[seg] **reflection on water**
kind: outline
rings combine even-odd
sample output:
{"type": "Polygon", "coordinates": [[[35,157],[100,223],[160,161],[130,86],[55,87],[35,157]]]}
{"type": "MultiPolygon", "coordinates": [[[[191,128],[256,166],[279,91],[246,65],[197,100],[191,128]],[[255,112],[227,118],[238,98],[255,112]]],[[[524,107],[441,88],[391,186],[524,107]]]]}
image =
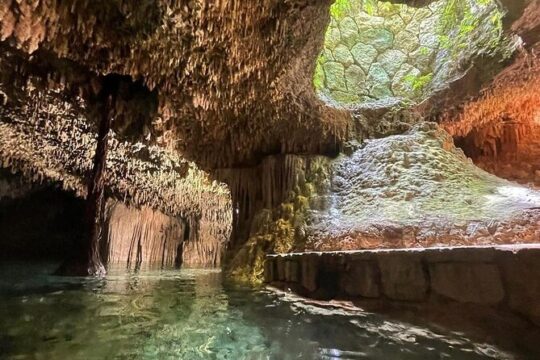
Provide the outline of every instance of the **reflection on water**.
{"type": "Polygon", "coordinates": [[[458,334],[442,334],[392,321],[376,315],[325,309],[301,303],[297,299],[265,291],[257,291],[222,283],[221,273],[215,270],[142,270],[137,273],[113,268],[105,279],[64,278],[47,275],[54,269],[54,265],[2,264],[0,270],[0,358],[18,359],[264,359],[480,359],[509,357],[492,347],[473,343],[458,334]]]}

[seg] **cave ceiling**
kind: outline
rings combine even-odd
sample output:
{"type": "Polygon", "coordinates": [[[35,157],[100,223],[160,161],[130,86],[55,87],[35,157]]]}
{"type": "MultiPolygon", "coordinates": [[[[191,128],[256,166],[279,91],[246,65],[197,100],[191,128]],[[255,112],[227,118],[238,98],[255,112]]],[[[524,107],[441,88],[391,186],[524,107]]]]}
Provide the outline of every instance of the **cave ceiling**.
{"type": "MultiPolygon", "coordinates": [[[[151,123],[155,143],[181,151],[185,156],[207,167],[222,167],[254,161],[257,155],[282,151],[301,152],[335,152],[337,140],[344,137],[348,113],[325,107],[313,94],[311,80],[315,58],[321,44],[328,19],[329,1],[298,0],[290,1],[267,0],[258,2],[234,1],[145,1],[141,4],[128,1],[75,1],[65,2],[46,0],[42,1],[3,1],[0,5],[0,39],[11,48],[20,50],[22,61],[32,61],[32,56],[46,53],[49,58],[67,60],[77,65],[77,72],[86,71],[100,75],[117,74],[130,76],[134,81],[142,81],[149,90],[157,93],[157,109],[151,123]],[[304,140],[309,133],[319,135],[308,142],[304,140]]],[[[53,71],[62,72],[62,64],[58,64],[53,71]]]]}

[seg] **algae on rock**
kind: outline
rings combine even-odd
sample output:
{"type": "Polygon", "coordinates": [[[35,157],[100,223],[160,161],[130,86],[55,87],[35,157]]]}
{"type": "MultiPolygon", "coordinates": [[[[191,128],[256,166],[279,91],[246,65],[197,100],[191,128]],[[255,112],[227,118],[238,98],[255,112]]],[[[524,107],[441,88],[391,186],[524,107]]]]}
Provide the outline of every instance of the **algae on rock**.
{"type": "Polygon", "coordinates": [[[249,226],[249,233],[248,238],[234,256],[228,267],[229,274],[236,279],[252,283],[260,283],[262,279],[265,258],[268,253],[284,253],[302,250],[306,239],[307,229],[310,224],[311,214],[320,203],[320,199],[329,191],[330,181],[330,166],[331,159],[323,156],[310,156],[288,155],[279,161],[286,166],[280,167],[269,167],[276,159],[270,161],[266,160],[261,169],[263,176],[285,178],[290,179],[281,183],[287,184],[282,188],[282,198],[274,197],[273,201],[265,201],[264,203],[272,206],[263,208],[256,212],[249,226]]]}

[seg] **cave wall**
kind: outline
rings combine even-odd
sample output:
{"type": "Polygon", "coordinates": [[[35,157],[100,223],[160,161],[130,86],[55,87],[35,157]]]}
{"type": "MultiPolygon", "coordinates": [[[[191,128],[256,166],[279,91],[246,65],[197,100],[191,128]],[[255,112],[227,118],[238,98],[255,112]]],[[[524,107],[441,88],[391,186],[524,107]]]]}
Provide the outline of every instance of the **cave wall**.
{"type": "Polygon", "coordinates": [[[200,229],[204,224],[199,219],[168,216],[159,211],[146,207],[139,208],[130,207],[119,201],[109,200],[107,205],[106,226],[107,239],[103,249],[109,264],[126,264],[130,266],[136,266],[145,265],[171,267],[176,266],[193,266],[216,267],[221,265],[225,244],[213,238],[204,238],[209,232],[200,229]]]}
{"type": "Polygon", "coordinates": [[[19,176],[12,174],[4,169],[0,169],[0,201],[11,199],[16,199],[22,197],[27,194],[31,192],[35,188],[30,184],[26,182],[19,176]]]}
{"type": "Polygon", "coordinates": [[[540,62],[538,58],[540,47],[536,45],[529,49],[523,48],[508,66],[486,85],[481,95],[466,102],[456,111],[449,110],[442,118],[443,126],[453,135],[456,142],[479,166],[492,173],[507,179],[534,186],[540,185],[540,148],[539,144],[540,134],[540,95],[537,90],[540,86],[540,62]]]}
{"type": "Polygon", "coordinates": [[[499,1],[506,13],[502,20],[504,30],[513,40],[514,55],[491,62],[484,56],[479,58],[465,75],[453,83],[446,89],[415,107],[414,111],[418,112],[422,117],[442,123],[443,127],[453,136],[456,143],[478,166],[497,176],[531,186],[537,187],[539,182],[538,117],[540,102],[537,89],[540,85],[538,54],[540,50],[538,45],[540,38],[540,2],[536,0],[530,1],[519,1],[504,0],[499,1]]]}
{"type": "Polygon", "coordinates": [[[1,132],[7,142],[0,144],[3,166],[20,171],[33,181],[56,182],[84,197],[84,179],[88,172],[95,139],[95,125],[91,116],[92,100],[104,85],[103,79],[113,76],[128,79],[123,85],[129,89],[114,110],[119,120],[113,127],[119,138],[112,140],[107,194],[137,207],[149,205],[170,216],[193,219],[192,233],[208,242],[187,242],[184,252],[187,261],[198,262],[202,254],[218,263],[220,250],[229,238],[231,214],[228,192],[197,169],[258,163],[266,154],[293,152],[336,153],[347,130],[349,114],[325,107],[312,92],[313,61],[319,51],[331,1],[313,1],[297,0],[285,3],[272,0],[257,3],[233,0],[189,2],[149,1],[139,6],[127,1],[108,2],[7,1],[0,4],[0,38],[2,73],[0,77],[0,99],[6,106],[1,109],[1,132]],[[129,90],[133,84],[143,90],[137,93],[129,90]],[[197,160],[199,164],[187,163],[186,159],[197,160]],[[211,192],[198,191],[202,186],[211,192]],[[313,132],[310,142],[304,141],[313,132]]]}
{"type": "MultiPolygon", "coordinates": [[[[28,183],[21,176],[0,170],[0,260],[62,260],[73,256],[85,235],[84,228],[85,201],[73,194],[53,185],[28,183]]],[[[185,218],[167,215],[160,211],[146,207],[138,208],[127,205],[117,200],[108,199],[104,223],[105,237],[101,245],[101,250],[104,262],[111,265],[172,267],[177,266],[219,266],[222,260],[225,244],[211,235],[211,229],[199,218],[185,218]]]]}
{"type": "Polygon", "coordinates": [[[478,166],[495,175],[510,180],[540,188],[540,125],[535,124],[525,125],[509,121],[498,126],[489,126],[476,128],[464,137],[456,137],[456,143],[464,150],[467,155],[473,159],[478,166]]]}
{"type": "MultiPolygon", "coordinates": [[[[225,186],[215,181],[206,173],[174,151],[169,151],[142,139],[135,141],[131,135],[138,133],[130,127],[125,128],[125,116],[136,113],[146,120],[145,111],[137,111],[137,105],[143,108],[152,103],[154,96],[124,77],[116,77],[120,89],[118,107],[131,109],[120,113],[109,141],[110,153],[107,160],[106,191],[108,197],[120,200],[133,208],[150,208],[164,217],[192,219],[195,239],[208,242],[207,246],[192,241],[185,253],[186,261],[207,264],[218,264],[221,257],[221,249],[229,238],[231,223],[230,195],[225,186]],[[136,102],[135,98],[147,96],[147,101],[136,102]]],[[[63,86],[58,82],[32,72],[44,65],[22,62],[20,66],[31,74],[22,74],[13,69],[3,71],[0,88],[8,92],[8,104],[0,109],[0,155],[2,159],[0,166],[19,173],[29,182],[56,185],[67,191],[74,192],[81,198],[86,198],[86,182],[92,166],[92,160],[96,142],[96,126],[89,114],[92,104],[80,97],[72,98],[71,86],[63,86]],[[14,89],[7,85],[7,79],[13,79],[20,87],[14,89]],[[43,91],[43,82],[54,88],[43,91]]],[[[8,65],[12,63],[1,58],[0,63],[8,65]]],[[[62,77],[64,72],[54,72],[55,76],[62,77]]],[[[75,76],[71,68],[68,76],[75,76]]],[[[17,59],[21,59],[18,55],[11,53],[17,59]]],[[[144,121],[138,125],[144,126],[144,121]]]]}
{"type": "MultiPolygon", "coordinates": [[[[133,225],[116,222],[123,232],[110,231],[121,257],[161,258],[171,262],[180,244],[172,233],[185,233],[186,223],[190,224],[189,238],[195,235],[205,241],[182,241],[182,253],[187,263],[197,263],[201,258],[216,264],[231,230],[231,217],[235,231],[230,249],[233,254],[242,254],[232,264],[251,266],[247,276],[262,272],[261,257],[268,251],[289,251],[305,240],[308,215],[319,206],[328,210],[326,192],[330,182],[328,162],[342,150],[353,153],[361,147],[362,133],[349,149],[342,141],[350,139],[352,124],[349,112],[329,108],[316,97],[312,83],[317,54],[322,50],[324,30],[328,24],[331,1],[296,0],[284,3],[272,0],[257,3],[233,0],[191,2],[184,6],[179,2],[149,1],[138,7],[127,1],[67,2],[41,1],[4,1],[0,6],[1,50],[0,59],[4,69],[0,81],[0,99],[4,104],[0,126],[5,141],[0,148],[3,166],[24,170],[28,179],[58,181],[65,189],[76,190],[84,197],[83,178],[88,171],[94,139],[91,122],[84,110],[93,94],[102,84],[99,79],[103,75],[128,77],[127,87],[138,83],[141,95],[120,102],[118,113],[126,114],[118,124],[118,140],[113,143],[110,190],[118,198],[138,207],[149,205],[169,216],[115,206],[113,213],[133,219],[133,225]],[[213,169],[212,176],[228,184],[234,201],[231,206],[228,192],[199,169],[213,169]],[[21,84],[22,94],[9,88],[14,80],[21,84]],[[197,166],[185,159],[198,160],[197,166]]],[[[342,41],[342,24],[330,23],[342,41]]],[[[356,27],[367,27],[361,18],[356,27]]],[[[380,120],[381,116],[374,112],[373,119],[380,120]]],[[[357,125],[357,133],[366,130],[357,125]]]]}
{"type": "Polygon", "coordinates": [[[502,13],[495,2],[457,1],[435,1],[418,7],[367,0],[337,0],[331,8],[331,20],[326,33],[324,48],[317,61],[314,84],[319,95],[329,103],[351,107],[363,107],[386,103],[391,104],[401,101],[418,102],[425,99],[434,91],[439,90],[465,73],[472,59],[480,54],[484,56],[493,56],[504,49],[502,38],[502,13]]]}
{"type": "Polygon", "coordinates": [[[151,265],[160,266],[176,266],[182,263],[182,246],[187,230],[185,223],[181,219],[167,216],[160,212],[145,207],[141,209],[131,208],[120,202],[110,200],[107,205],[106,216],[106,244],[104,244],[105,259],[108,264],[127,264],[127,266],[151,265]]]}
{"type": "Polygon", "coordinates": [[[499,178],[480,169],[453,143],[452,137],[435,123],[419,123],[405,133],[369,140],[349,153],[333,157],[302,155],[290,155],[266,158],[257,168],[222,170],[222,180],[230,185],[233,198],[234,224],[233,242],[228,254],[228,271],[233,277],[252,282],[261,282],[265,254],[301,251],[334,251],[389,248],[411,248],[532,243],[537,242],[540,236],[540,193],[499,178]]]}
{"type": "Polygon", "coordinates": [[[230,186],[233,203],[233,233],[227,256],[227,264],[228,272],[240,281],[260,282],[262,274],[264,257],[266,253],[286,252],[303,247],[310,220],[310,211],[325,207],[328,200],[325,196],[329,186],[330,176],[330,157],[291,154],[282,156],[268,156],[257,167],[241,169],[221,169],[215,174],[230,186]]]}

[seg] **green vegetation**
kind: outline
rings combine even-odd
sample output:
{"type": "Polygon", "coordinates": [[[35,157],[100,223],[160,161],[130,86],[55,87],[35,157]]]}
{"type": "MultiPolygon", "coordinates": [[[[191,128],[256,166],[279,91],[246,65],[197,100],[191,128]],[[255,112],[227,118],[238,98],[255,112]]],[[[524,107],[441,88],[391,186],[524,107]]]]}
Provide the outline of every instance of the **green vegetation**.
{"type": "Polygon", "coordinates": [[[325,194],[329,191],[329,182],[331,169],[329,159],[321,156],[312,158],[308,161],[302,162],[306,167],[302,166],[288,170],[302,176],[295,176],[295,184],[288,193],[282,203],[271,209],[262,209],[256,215],[251,225],[249,238],[229,264],[229,273],[235,280],[255,284],[262,284],[265,256],[269,253],[286,253],[304,248],[306,239],[305,233],[306,223],[312,202],[316,204],[320,195],[325,194]]]}
{"type": "Polygon", "coordinates": [[[502,39],[502,14],[493,0],[447,0],[442,12],[437,31],[441,48],[449,50],[451,55],[454,60],[463,53],[463,49],[468,49],[472,45],[476,48],[489,52],[499,49],[502,39]],[[484,26],[486,17],[488,17],[490,26],[484,26]],[[479,38],[479,41],[472,41],[474,37],[479,38]]]}
{"type": "Polygon", "coordinates": [[[418,76],[412,75],[408,75],[404,77],[403,81],[411,87],[414,92],[417,96],[421,95],[428,84],[430,84],[433,78],[433,72],[428,74],[418,76]]]}
{"type": "Polygon", "coordinates": [[[362,11],[372,16],[377,14],[378,10],[382,10],[386,12],[389,12],[394,9],[399,8],[400,5],[384,2],[379,2],[379,0],[336,0],[330,8],[330,14],[333,20],[338,21],[348,15],[352,14],[356,12],[362,11]]]}
{"type": "Polygon", "coordinates": [[[374,15],[377,9],[378,1],[379,0],[364,0],[363,6],[363,10],[369,15],[374,15]]]}
{"type": "Polygon", "coordinates": [[[350,0],[336,0],[330,9],[330,13],[331,17],[337,21],[338,21],[344,17],[348,12],[352,10],[351,8],[351,4],[350,0]]]}
{"type": "Polygon", "coordinates": [[[325,76],[324,71],[322,67],[322,58],[323,56],[322,53],[317,61],[313,83],[316,91],[321,91],[324,87],[325,76]]]}

